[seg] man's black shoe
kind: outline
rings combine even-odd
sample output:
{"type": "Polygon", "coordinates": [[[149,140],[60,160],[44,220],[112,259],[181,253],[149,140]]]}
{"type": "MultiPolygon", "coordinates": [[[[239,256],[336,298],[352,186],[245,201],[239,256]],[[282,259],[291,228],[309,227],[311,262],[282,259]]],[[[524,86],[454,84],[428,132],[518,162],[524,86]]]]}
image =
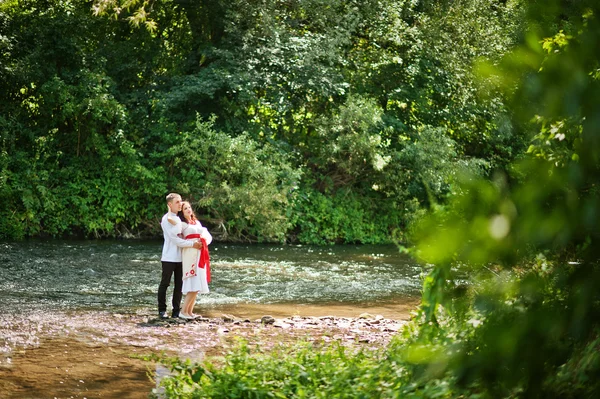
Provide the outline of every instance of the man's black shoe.
{"type": "Polygon", "coordinates": [[[177,312],[173,311],[171,317],[174,318],[178,318],[179,316],[179,311],[175,311],[177,312]]]}
{"type": "Polygon", "coordinates": [[[167,319],[170,317],[167,314],[167,312],[159,312],[159,318],[162,319],[167,319]]]}

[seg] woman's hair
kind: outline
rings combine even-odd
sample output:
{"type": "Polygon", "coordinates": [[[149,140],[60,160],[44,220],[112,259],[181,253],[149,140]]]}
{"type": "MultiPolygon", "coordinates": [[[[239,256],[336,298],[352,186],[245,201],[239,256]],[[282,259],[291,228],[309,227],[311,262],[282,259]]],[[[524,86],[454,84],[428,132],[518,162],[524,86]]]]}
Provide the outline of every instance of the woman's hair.
{"type": "Polygon", "coordinates": [[[182,209],[177,214],[181,220],[181,221],[185,222],[189,224],[192,222],[195,222],[197,219],[194,212],[192,207],[192,212],[190,216],[190,220],[187,220],[184,215],[183,210],[186,205],[189,205],[191,209],[191,205],[190,202],[186,201],[182,201],[182,209]]]}

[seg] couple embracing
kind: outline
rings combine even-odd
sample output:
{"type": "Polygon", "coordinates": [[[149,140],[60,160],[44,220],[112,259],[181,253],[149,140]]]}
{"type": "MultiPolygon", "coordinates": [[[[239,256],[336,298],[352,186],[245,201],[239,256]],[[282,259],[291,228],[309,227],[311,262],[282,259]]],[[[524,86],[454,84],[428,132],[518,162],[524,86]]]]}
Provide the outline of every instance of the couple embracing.
{"type": "Polygon", "coordinates": [[[161,259],[162,267],[162,275],[158,290],[158,306],[159,318],[168,318],[167,310],[166,295],[172,277],[174,274],[174,288],[172,302],[172,318],[194,319],[193,310],[198,293],[209,293],[208,284],[210,280],[210,263],[208,251],[208,246],[212,241],[212,236],[204,226],[197,220],[190,203],[182,200],[181,195],[174,193],[169,193],[166,198],[169,211],[162,217],[161,224],[164,237],[164,242],[161,259]],[[184,303],[181,307],[182,294],[186,294],[184,303]]]}

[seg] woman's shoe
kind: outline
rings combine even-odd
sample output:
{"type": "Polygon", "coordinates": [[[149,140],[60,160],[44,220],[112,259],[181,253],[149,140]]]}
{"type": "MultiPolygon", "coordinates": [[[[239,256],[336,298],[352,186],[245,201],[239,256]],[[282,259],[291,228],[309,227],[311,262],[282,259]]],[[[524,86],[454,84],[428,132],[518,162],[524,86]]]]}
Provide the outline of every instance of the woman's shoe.
{"type": "Polygon", "coordinates": [[[194,318],[182,312],[180,312],[179,317],[180,318],[188,320],[190,320],[194,318]]]}

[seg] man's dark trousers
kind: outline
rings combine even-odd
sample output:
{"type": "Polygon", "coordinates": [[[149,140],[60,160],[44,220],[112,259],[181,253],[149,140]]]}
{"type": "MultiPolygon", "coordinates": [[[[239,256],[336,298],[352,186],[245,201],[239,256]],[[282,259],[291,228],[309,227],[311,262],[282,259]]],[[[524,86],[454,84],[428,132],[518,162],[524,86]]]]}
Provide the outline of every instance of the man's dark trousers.
{"type": "Polygon", "coordinates": [[[172,300],[172,305],[173,309],[172,313],[172,317],[178,317],[179,315],[182,296],[182,274],[183,276],[182,267],[182,262],[172,262],[162,261],[162,276],[158,291],[158,312],[167,312],[166,296],[167,290],[170,284],[171,278],[174,274],[174,288],[172,300]]]}

